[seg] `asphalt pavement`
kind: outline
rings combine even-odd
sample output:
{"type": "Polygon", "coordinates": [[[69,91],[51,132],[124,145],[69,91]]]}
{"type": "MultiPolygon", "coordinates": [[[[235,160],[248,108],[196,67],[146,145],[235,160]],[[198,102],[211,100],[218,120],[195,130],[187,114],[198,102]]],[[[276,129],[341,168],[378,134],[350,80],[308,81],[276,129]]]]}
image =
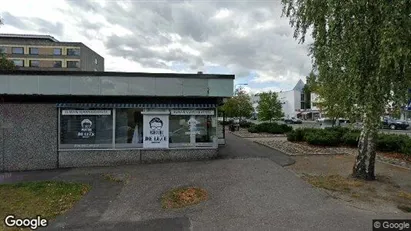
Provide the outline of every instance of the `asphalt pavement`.
{"type": "MultiPolygon", "coordinates": [[[[372,219],[383,218],[405,218],[405,216],[388,214],[383,211],[376,213],[357,209],[332,198],[322,191],[311,186],[281,165],[287,165],[289,160],[280,153],[270,151],[254,143],[227,133],[227,145],[221,149],[222,158],[216,160],[188,162],[137,165],[97,168],[80,168],[57,171],[50,171],[49,179],[86,182],[92,183],[92,189],[72,210],[52,221],[46,230],[236,230],[361,230],[371,230],[372,219]],[[209,194],[208,200],[192,207],[182,209],[166,210],[161,208],[160,199],[163,193],[172,188],[182,186],[196,186],[204,188],[209,194]],[[111,182],[103,179],[102,174],[108,173],[125,179],[125,183],[111,182]]],[[[47,170],[29,173],[13,173],[7,176],[8,182],[35,180],[37,174],[43,180],[48,179],[47,170]]]]}

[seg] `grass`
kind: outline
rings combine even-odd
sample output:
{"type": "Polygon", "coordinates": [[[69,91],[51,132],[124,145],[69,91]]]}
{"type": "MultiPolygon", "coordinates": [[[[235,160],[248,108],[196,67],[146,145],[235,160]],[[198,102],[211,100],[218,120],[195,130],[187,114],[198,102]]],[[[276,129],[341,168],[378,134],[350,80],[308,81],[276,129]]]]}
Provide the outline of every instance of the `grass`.
{"type": "Polygon", "coordinates": [[[311,184],[317,187],[326,189],[332,191],[343,191],[347,192],[351,191],[352,188],[359,187],[363,186],[365,184],[363,182],[355,179],[347,178],[343,177],[339,175],[321,176],[314,176],[305,174],[302,178],[309,182],[311,184]]]}
{"type": "Polygon", "coordinates": [[[4,226],[4,217],[9,214],[13,214],[20,218],[33,217],[39,215],[43,218],[50,220],[62,214],[73,207],[75,203],[81,199],[90,189],[89,185],[78,183],[57,182],[51,181],[45,181],[41,182],[34,182],[11,184],[0,184],[0,191],[0,216],[2,219],[0,229],[4,226]]]}
{"type": "Polygon", "coordinates": [[[118,178],[117,178],[111,174],[104,174],[103,176],[105,180],[118,183],[123,183],[123,180],[118,178]]]}
{"type": "Polygon", "coordinates": [[[403,205],[399,205],[396,207],[404,212],[409,213],[411,213],[411,206],[403,205]]]}
{"type": "Polygon", "coordinates": [[[173,189],[167,192],[163,195],[161,201],[163,209],[164,208],[181,208],[200,203],[202,201],[207,200],[208,196],[208,194],[204,189],[193,187],[181,187],[183,188],[179,188],[173,189]]]}

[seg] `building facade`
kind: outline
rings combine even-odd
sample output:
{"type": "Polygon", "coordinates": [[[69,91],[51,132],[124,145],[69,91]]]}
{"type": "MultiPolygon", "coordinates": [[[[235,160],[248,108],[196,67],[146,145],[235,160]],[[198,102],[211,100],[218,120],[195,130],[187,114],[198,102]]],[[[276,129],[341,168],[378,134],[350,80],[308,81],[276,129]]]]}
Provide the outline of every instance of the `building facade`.
{"type": "MultiPolygon", "coordinates": [[[[318,95],[314,93],[306,91],[304,89],[306,85],[302,80],[299,80],[293,89],[288,91],[282,91],[277,93],[279,101],[282,103],[282,110],[285,118],[293,118],[291,117],[299,118],[307,120],[315,120],[321,116],[320,110],[317,105],[318,101],[318,95]]],[[[255,112],[258,118],[257,112],[257,108],[259,104],[260,99],[259,94],[255,94],[251,96],[252,105],[253,105],[255,112]]]]}
{"type": "Polygon", "coordinates": [[[12,60],[19,70],[45,70],[68,71],[104,71],[104,58],[94,51],[82,43],[78,42],[60,42],[51,36],[45,35],[28,35],[6,34],[0,34],[0,53],[4,54],[9,60],[12,60]]]}
{"type": "Polygon", "coordinates": [[[12,171],[89,166],[102,166],[176,160],[205,159],[217,157],[219,140],[224,139],[221,127],[217,121],[217,107],[223,103],[225,99],[233,95],[234,75],[181,74],[161,73],[142,73],[59,71],[11,71],[0,75],[0,171],[12,171]]]}

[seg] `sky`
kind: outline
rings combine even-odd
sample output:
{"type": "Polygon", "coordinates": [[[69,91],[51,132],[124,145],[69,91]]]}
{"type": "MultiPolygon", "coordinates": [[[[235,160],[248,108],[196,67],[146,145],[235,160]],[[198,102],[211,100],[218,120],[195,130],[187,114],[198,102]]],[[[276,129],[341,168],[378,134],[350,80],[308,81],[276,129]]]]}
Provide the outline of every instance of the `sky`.
{"type": "Polygon", "coordinates": [[[236,74],[235,84],[237,88],[241,86],[247,91],[254,93],[265,91],[282,91],[291,90],[300,78],[304,81],[311,69],[311,59],[308,55],[308,47],[312,40],[309,36],[303,45],[293,38],[293,31],[287,18],[282,17],[282,6],[279,0],[268,0],[264,1],[254,0],[215,0],[211,1],[199,0],[188,1],[178,0],[145,1],[137,0],[13,0],[1,5],[0,16],[5,23],[0,28],[1,33],[48,34],[61,41],[74,42],[82,42],[105,58],[105,71],[197,73],[199,70],[206,74],[236,74]]]}

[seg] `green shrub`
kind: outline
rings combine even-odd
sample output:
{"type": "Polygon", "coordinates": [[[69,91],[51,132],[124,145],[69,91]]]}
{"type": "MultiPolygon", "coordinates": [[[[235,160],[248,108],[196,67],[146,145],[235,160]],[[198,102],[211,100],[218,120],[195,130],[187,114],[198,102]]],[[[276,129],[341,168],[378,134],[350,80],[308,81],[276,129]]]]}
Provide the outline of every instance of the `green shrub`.
{"type": "Polygon", "coordinates": [[[253,133],[258,133],[258,131],[256,127],[256,125],[253,125],[248,128],[248,132],[253,133]]]}
{"type": "Polygon", "coordinates": [[[252,122],[246,121],[240,121],[239,126],[242,128],[248,128],[252,126],[254,124],[252,122]]]}
{"type": "Polygon", "coordinates": [[[354,147],[358,146],[359,136],[360,138],[360,132],[359,132],[356,130],[353,130],[349,131],[344,134],[343,135],[341,139],[341,143],[348,146],[354,147]]]}
{"type": "Polygon", "coordinates": [[[297,133],[294,129],[294,131],[291,131],[286,133],[287,137],[287,140],[291,142],[295,142],[298,141],[297,138],[297,133]]]}
{"type": "Polygon", "coordinates": [[[314,145],[327,146],[338,146],[341,142],[337,132],[329,130],[325,130],[319,129],[318,130],[314,132],[314,131],[309,132],[304,135],[304,139],[310,144],[314,145]]]}
{"type": "Polygon", "coordinates": [[[262,132],[276,134],[283,134],[292,131],[292,127],[284,124],[281,125],[273,122],[274,123],[261,123],[255,126],[255,127],[258,132],[262,132]]]}
{"type": "Polygon", "coordinates": [[[349,132],[350,132],[350,128],[346,127],[336,126],[334,127],[329,127],[325,128],[325,130],[333,132],[339,134],[337,135],[341,137],[345,134],[349,132]]]}
{"type": "Polygon", "coordinates": [[[231,120],[227,120],[229,121],[220,121],[219,123],[224,126],[227,125],[229,125],[233,123],[233,121],[231,120]]]}
{"type": "Polygon", "coordinates": [[[400,152],[404,154],[411,155],[411,138],[409,138],[406,142],[404,146],[401,148],[400,152]]]}
{"type": "Polygon", "coordinates": [[[409,144],[411,138],[406,135],[388,134],[379,134],[378,137],[376,144],[376,147],[378,151],[391,152],[407,152],[406,148],[409,144]]]}

